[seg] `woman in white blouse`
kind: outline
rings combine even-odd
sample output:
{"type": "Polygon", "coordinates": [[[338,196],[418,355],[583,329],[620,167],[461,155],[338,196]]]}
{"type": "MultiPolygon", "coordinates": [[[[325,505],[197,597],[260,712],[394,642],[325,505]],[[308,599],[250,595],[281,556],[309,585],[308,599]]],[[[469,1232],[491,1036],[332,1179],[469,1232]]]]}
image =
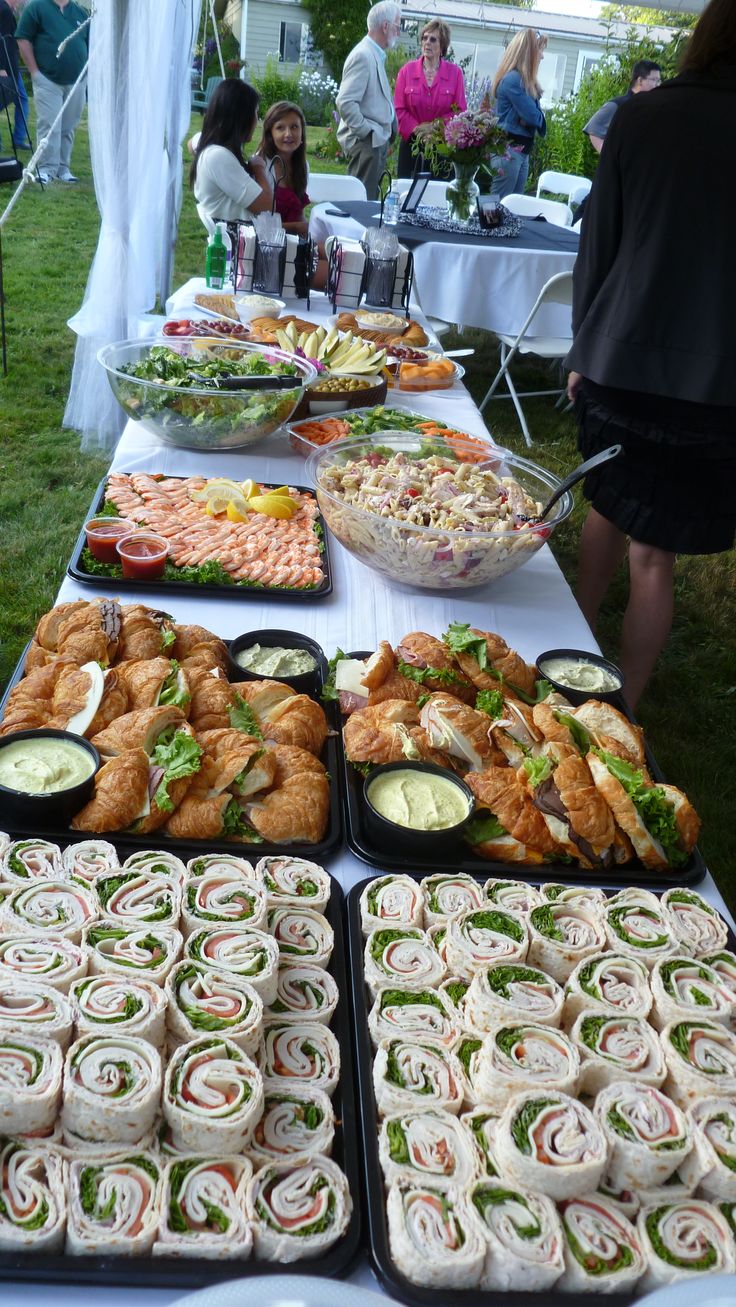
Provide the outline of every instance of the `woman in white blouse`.
{"type": "Polygon", "coordinates": [[[246,162],[242,146],[252,139],[258,124],[259,93],[251,86],[237,79],[225,79],[215,90],[205,115],[190,173],[190,180],[196,201],[213,220],[246,220],[253,214],[270,209],[272,194],[264,160],[256,154],[246,162]]]}

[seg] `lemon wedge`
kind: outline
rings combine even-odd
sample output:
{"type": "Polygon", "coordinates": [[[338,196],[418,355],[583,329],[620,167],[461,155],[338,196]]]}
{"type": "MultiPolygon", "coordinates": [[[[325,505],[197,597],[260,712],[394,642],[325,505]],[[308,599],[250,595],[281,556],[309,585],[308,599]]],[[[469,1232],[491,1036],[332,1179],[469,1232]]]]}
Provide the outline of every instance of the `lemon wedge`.
{"type": "Polygon", "coordinates": [[[227,517],[230,522],[241,522],[246,521],[252,501],[240,496],[229,501],[227,505],[227,517]]]}
{"type": "Polygon", "coordinates": [[[226,497],[216,497],[214,495],[205,502],[205,512],[207,516],[214,517],[226,512],[230,500],[226,497]]]}
{"type": "Polygon", "coordinates": [[[291,499],[289,488],[286,486],[270,489],[266,492],[268,497],[274,496],[282,498],[291,499]]]}
{"type": "Polygon", "coordinates": [[[271,516],[280,519],[289,519],[298,511],[298,504],[288,496],[277,495],[270,492],[268,494],[251,498],[248,502],[248,507],[253,511],[271,516]]]}
{"type": "Polygon", "coordinates": [[[241,483],[239,492],[245,499],[249,499],[260,494],[260,488],[259,483],[251,479],[247,479],[241,483]]]}

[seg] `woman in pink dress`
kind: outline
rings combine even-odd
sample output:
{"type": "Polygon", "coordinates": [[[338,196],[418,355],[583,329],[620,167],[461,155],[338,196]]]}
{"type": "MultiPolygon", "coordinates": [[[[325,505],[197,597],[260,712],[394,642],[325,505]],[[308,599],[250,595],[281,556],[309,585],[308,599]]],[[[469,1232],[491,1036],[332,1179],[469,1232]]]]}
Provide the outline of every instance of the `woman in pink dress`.
{"type": "Polygon", "coordinates": [[[400,135],[398,177],[412,177],[415,163],[412,147],[416,141],[420,141],[427,128],[438,118],[447,119],[456,111],[464,111],[467,107],[462,70],[445,57],[450,45],[451,35],[449,26],[441,20],[432,20],[426,24],[421,33],[421,54],[418,59],[410,61],[399,70],[394,95],[394,100],[400,135]]]}

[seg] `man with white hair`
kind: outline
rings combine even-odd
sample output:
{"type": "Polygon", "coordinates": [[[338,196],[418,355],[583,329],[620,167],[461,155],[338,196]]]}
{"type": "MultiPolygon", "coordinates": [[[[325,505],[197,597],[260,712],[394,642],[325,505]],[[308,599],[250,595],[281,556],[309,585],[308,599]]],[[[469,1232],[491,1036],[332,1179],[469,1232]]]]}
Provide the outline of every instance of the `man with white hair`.
{"type": "Polygon", "coordinates": [[[385,167],[388,146],[398,130],[392,95],[385,68],[386,51],[396,45],[400,32],[400,6],[393,0],[381,0],[370,9],[367,18],[368,33],[349,54],[345,62],[336,104],[340,117],[337,138],[347,158],[348,172],[363,181],[369,199],[376,199],[378,192],[378,180],[385,167]]]}

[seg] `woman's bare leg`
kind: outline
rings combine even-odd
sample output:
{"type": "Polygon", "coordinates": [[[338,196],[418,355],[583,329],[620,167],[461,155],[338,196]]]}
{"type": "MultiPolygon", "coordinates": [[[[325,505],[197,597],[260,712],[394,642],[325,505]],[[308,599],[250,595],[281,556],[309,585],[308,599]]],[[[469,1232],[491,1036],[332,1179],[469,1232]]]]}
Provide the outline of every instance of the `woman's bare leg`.
{"type": "Polygon", "coordinates": [[[621,531],[591,507],[582,530],[579,554],[579,566],[576,596],[579,605],[592,631],[595,632],[599,608],[616,571],[623,561],[626,549],[626,537],[621,531]]]}
{"type": "Polygon", "coordinates": [[[620,664],[626,679],[625,695],[631,708],[635,707],[648,681],[657,659],[667,640],[672,624],[674,604],[673,577],[675,554],[632,541],[629,548],[630,594],[622,625],[620,664]]]}

